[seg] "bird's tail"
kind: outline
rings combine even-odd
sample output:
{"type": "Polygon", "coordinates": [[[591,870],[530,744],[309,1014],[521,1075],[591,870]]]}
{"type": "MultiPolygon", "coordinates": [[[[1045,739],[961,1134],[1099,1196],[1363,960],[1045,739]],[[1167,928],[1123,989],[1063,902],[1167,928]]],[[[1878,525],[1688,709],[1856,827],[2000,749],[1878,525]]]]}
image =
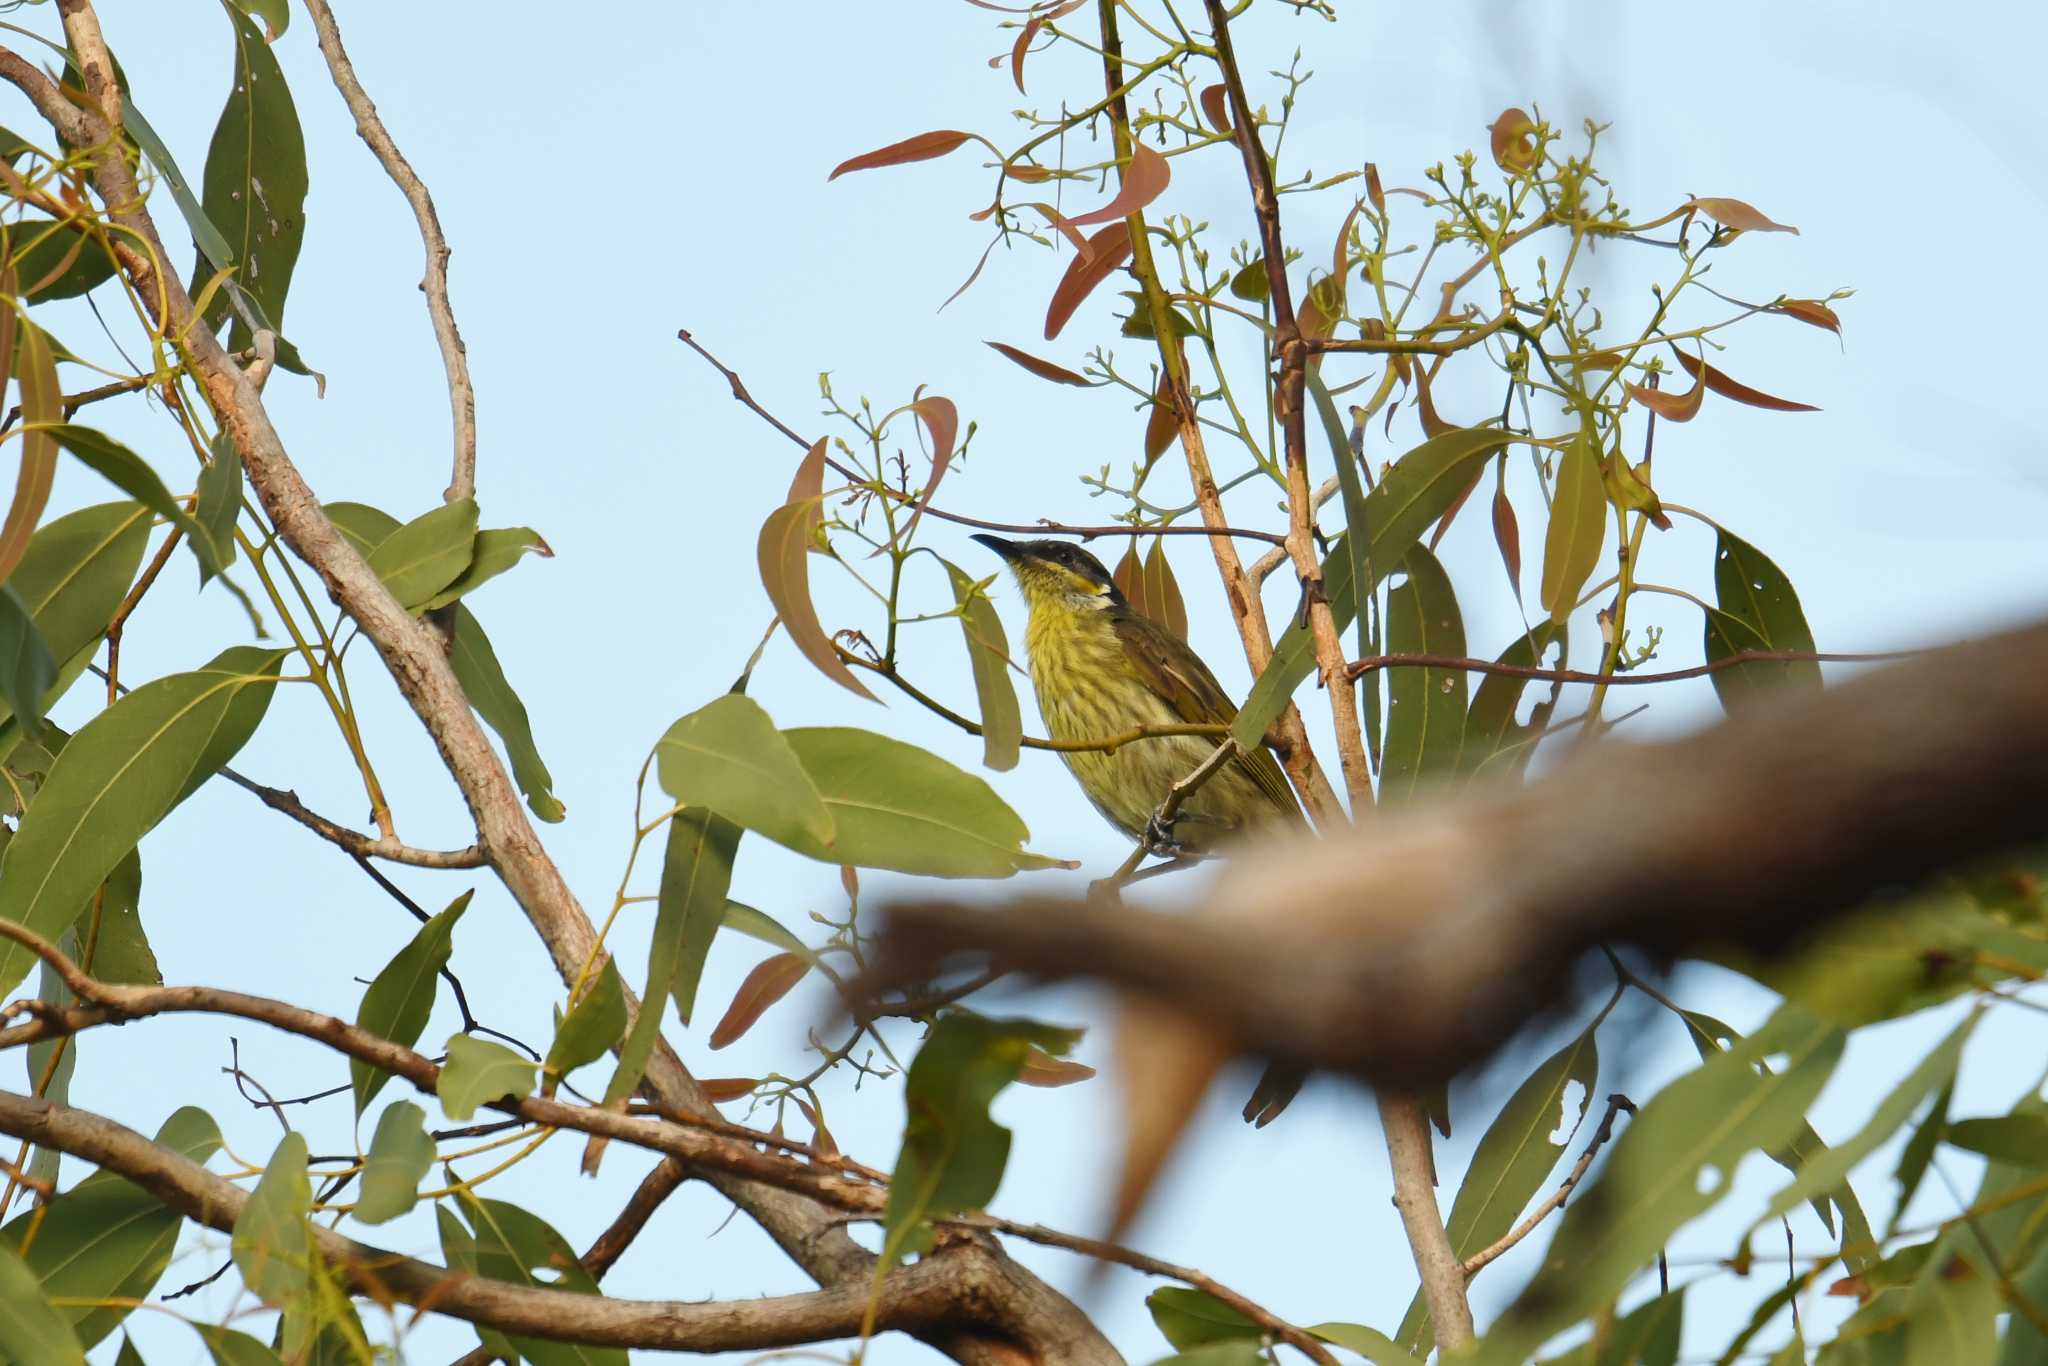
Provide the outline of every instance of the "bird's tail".
{"type": "Polygon", "coordinates": [[[1276,1063],[1269,1066],[1261,1076],[1252,1095],[1243,1110],[1243,1119],[1261,1129],[1279,1115],[1293,1100],[1306,1079],[1308,1073],[1300,1068],[1276,1063]]]}

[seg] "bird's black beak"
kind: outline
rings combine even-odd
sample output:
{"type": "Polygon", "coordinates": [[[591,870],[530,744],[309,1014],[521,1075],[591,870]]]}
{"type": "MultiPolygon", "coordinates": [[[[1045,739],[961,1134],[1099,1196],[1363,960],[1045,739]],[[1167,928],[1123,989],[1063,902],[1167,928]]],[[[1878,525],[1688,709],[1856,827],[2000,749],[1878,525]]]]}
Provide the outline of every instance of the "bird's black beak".
{"type": "Polygon", "coordinates": [[[1023,557],[1020,547],[1015,543],[990,534],[975,534],[969,538],[993,551],[1007,562],[1014,563],[1023,557]]]}

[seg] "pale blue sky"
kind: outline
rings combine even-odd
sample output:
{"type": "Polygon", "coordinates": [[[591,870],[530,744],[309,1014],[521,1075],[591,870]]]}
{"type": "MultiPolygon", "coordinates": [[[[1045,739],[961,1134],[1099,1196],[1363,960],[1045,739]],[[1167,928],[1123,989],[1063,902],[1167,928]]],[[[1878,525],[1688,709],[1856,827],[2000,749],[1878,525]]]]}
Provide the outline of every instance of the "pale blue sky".
{"type": "MultiPolygon", "coordinates": [[[[1142,422],[1118,396],[1045,386],[980,344],[1005,339],[1071,364],[1113,329],[1106,290],[1054,345],[1038,340],[1045,301],[1066,257],[999,251],[966,297],[934,313],[977,258],[988,177],[973,154],[825,183],[841,158],[932,127],[974,128],[1010,142],[1009,35],[970,5],[341,5],[356,66],[401,146],[433,188],[453,247],[452,287],[477,382],[485,523],[537,526],[558,552],[483,592],[475,605],[527,707],[571,818],[543,834],[588,908],[605,908],[626,848],[633,773],[666,724],[726,687],[770,615],[752,569],[754,529],[785,488],[796,455],[673,338],[687,325],[792,426],[817,432],[816,375],[891,407],[927,383],[982,427],[942,501],[985,517],[1101,520],[1075,474],[1130,460],[1142,422]]],[[[2048,195],[2037,62],[2048,28],[2020,3],[1728,5],[1709,11],[1605,2],[1400,6],[1341,0],[1337,27],[1265,4],[1237,37],[1250,72],[1282,66],[1299,43],[1316,71],[1288,144],[1321,174],[1373,159],[1390,186],[1475,145],[1500,108],[1534,104],[1559,125],[1611,121],[1602,163],[1629,202],[1661,210],[1691,193],[1741,196],[1803,233],[1746,240],[1714,277],[1737,297],[1849,287],[1845,341],[1775,318],[1739,329],[1724,367],[1748,383],[1824,407],[1795,417],[1718,404],[1659,437],[1659,491],[1717,514],[1792,574],[1822,649],[1872,649],[1942,640],[2040,611],[2048,569],[2048,477],[2036,404],[2037,224],[2048,195]]],[[[317,490],[416,515],[447,483],[447,416],[440,366],[416,289],[421,253],[409,213],[352,131],[301,13],[277,47],[307,130],[313,195],[286,328],[330,387],[278,375],[269,400],[291,452],[317,490]]],[[[1250,1069],[1222,1088],[1131,1241],[1209,1272],[1296,1320],[1351,1319],[1391,1329],[1413,1288],[1369,1104],[1347,1085],[1318,1084],[1272,1129],[1253,1134],[1234,1118],[1250,1069]]],[[[216,782],[145,843],[145,917],[168,979],[235,985],[352,1016],[361,988],[413,928],[342,856],[216,782]]],[[[234,1033],[250,1070],[282,1094],[343,1077],[329,1056],[254,1028],[188,1017],[85,1038],[74,1097],[148,1131],[181,1101],[209,1107],[238,1151],[260,1162],[279,1134],[220,1074],[234,1033]]],[[[228,80],[228,27],[208,0],[109,0],[102,17],[145,111],[195,178],[228,80]]],[[[1020,1133],[999,1212],[1085,1230],[1101,1208],[1115,1097],[1110,1080],[1004,1097],[998,1114],[1020,1133]]],[[[614,1294],[695,1299],[798,1290],[802,1275],[707,1191],[682,1191],[605,1283],[614,1294]]],[[[477,887],[455,960],[485,1021],[541,1041],[560,988],[515,906],[487,876],[394,874],[430,906],[477,887]]],[[[462,810],[415,721],[359,650],[356,693],[407,838],[428,845],[465,842],[462,810]]],[[[361,820],[361,792],[311,699],[285,689],[238,767],[343,820],[361,820]]],[[[901,705],[880,709],[827,686],[778,639],[752,689],[781,723],[871,725],[976,767],[980,746],[901,705]]],[[[245,630],[236,607],[177,563],[130,632],[124,664],[138,675],[190,667],[245,630]]],[[[504,1183],[581,1245],[606,1223],[648,1162],[616,1148],[596,1183],[574,1176],[580,1145],[558,1140],[504,1183]]],[[[1125,852],[1053,761],[1034,754],[991,781],[1031,824],[1034,846],[1104,870],[1125,852]]],[[[733,891],[798,926],[842,903],[836,871],[748,840],[733,891]]],[[[1444,544],[1477,654],[1521,631],[1481,516],[1467,515],[1444,544]]],[[[688,1063],[707,1076],[796,1068],[813,998],[798,994],[725,1054],[670,1029],[688,1063]]],[[[1860,1041],[1815,1116],[1824,1137],[1850,1129],[1930,1021],[1860,1041]]],[[[1234,691],[1249,681],[1200,546],[1174,548],[1201,649],[1234,691]]],[[[2016,1024],[1995,1018],[1972,1046],[1960,1111],[2003,1109],[2021,1083],[2016,1024]]],[[[886,1166],[901,1117],[896,1101],[839,1088],[828,1116],[842,1146],[886,1166]]],[[[1251,228],[1226,158],[1178,180],[1162,206],[1210,218],[1226,242],[1251,228]]],[[[1165,1353],[1140,1304],[1147,1284],[1119,1273],[1092,1309],[1134,1362],[1165,1353]]],[[[1640,1099],[1692,1057],[1676,1025],[1652,1019],[1616,1084],[1640,1099]]],[[[1699,588],[1712,542],[1684,524],[1650,546],[1647,575],[1699,588]]],[[[909,668],[946,697],[972,699],[950,625],[915,640],[909,668]]],[[[1747,1025],[1765,1008],[1763,994],[1705,973],[1681,978],[1684,999],[1747,1025]]],[[[1637,733],[1693,726],[1717,714],[1704,683],[1658,692],[1637,733]]],[[[1091,97],[1087,59],[1045,55],[1029,67],[1033,101],[1091,97]]],[[[187,467],[158,417],[97,411],[180,483],[187,467]]],[[[1635,619],[1667,624],[1666,661],[1694,662],[1698,624],[1684,603],[1644,599],[1635,619]]],[[[1290,238],[1321,257],[1346,203],[1288,201],[1290,238]]],[[[718,944],[700,998],[714,1010],[761,951],[746,940],[718,944]]],[[[132,1320],[152,1363],[201,1360],[196,1339],[149,1313],[132,1320]]],[[[1030,999],[1044,1019],[1106,1025],[1099,996],[1068,990],[1030,999]]],[[[298,1112],[318,1153],[346,1145],[346,1100],[298,1112]]],[[[473,1339],[445,1323],[408,1339],[408,1361],[445,1361],[473,1339]]],[[[1623,290],[1663,263],[1611,245],[1595,278],[1623,290]]],[[[1518,1254],[1475,1284],[1481,1315],[1496,1309],[1532,1263],[1518,1254]]],[[[368,1236],[437,1258],[431,1219],[416,1217],[368,1236]]],[[[1483,1127],[1470,1099],[1440,1160],[1449,1180],[1483,1127]]],[[[75,310],[52,324],[71,346],[112,359],[90,319],[75,310]]],[[[167,1287],[210,1271],[225,1242],[209,1235],[166,1276],[167,1287]]],[[[931,527],[931,543],[978,573],[994,569],[954,528],[931,527]]],[[[1088,1268],[1027,1246],[1017,1255],[1069,1288],[1088,1268]]],[[[107,490],[67,466],[58,502],[100,501],[107,490]]],[[[626,918],[614,939],[637,978],[646,922],[626,918]]],[[[821,599],[832,624],[860,624],[860,600],[832,588],[821,599]]],[[[1777,1185],[1776,1169],[1744,1170],[1736,1208],[1777,1185]]],[[[1725,1251],[1734,1218],[1673,1251],[1725,1251]]],[[[888,1341],[872,1362],[931,1360],[912,1343],[888,1341]]],[[[219,1316],[231,1303],[219,1290],[177,1306],[219,1316]]],[[[1874,1215],[1888,1204],[1882,1178],[1858,1186],[1874,1215]]],[[[1080,1054],[1107,1068],[1106,1028],[1080,1054]]],[[[53,32],[45,7],[13,16],[53,32]]],[[[1116,348],[1140,372],[1144,343],[1116,348]]],[[[0,118],[33,127],[17,99],[0,118]]]]}

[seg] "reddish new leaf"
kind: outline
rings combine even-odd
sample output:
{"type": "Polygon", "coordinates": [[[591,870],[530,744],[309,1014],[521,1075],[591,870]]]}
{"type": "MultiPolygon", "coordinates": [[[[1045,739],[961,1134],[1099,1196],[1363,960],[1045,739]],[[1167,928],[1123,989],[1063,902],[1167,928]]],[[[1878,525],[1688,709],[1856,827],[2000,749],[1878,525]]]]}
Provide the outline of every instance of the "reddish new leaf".
{"type": "Polygon", "coordinates": [[[714,1078],[710,1079],[699,1079],[698,1084],[705,1094],[706,1098],[713,1103],[720,1104],[739,1100],[751,1095],[759,1084],[758,1078],[714,1078]]]}
{"type": "Polygon", "coordinates": [[[1145,559],[1140,561],[1133,541],[1113,572],[1112,579],[1134,610],[1184,641],[1187,631],[1187,619],[1183,596],[1163,554],[1162,538],[1157,538],[1145,559]]]}
{"type": "Polygon", "coordinates": [[[1172,402],[1166,375],[1161,372],[1145,429],[1143,471],[1148,473],[1157,461],[1171,446],[1178,432],[1178,419],[1177,410],[1172,402]]]}
{"type": "Polygon", "coordinates": [[[914,401],[908,407],[924,425],[932,448],[932,467],[930,477],[900,538],[907,543],[948,468],[953,454],[958,427],[957,408],[950,399],[935,396],[914,401]]]}
{"type": "Polygon", "coordinates": [[[823,515],[820,509],[826,441],[822,437],[809,449],[792,481],[788,501],[765,520],[757,540],[757,562],[763,585],[793,645],[827,677],[868,700],[878,701],[841,661],[818,620],[809,591],[807,554],[823,515]]]}
{"type": "Polygon", "coordinates": [[[1435,409],[1430,384],[1436,369],[1443,363],[1443,357],[1438,357],[1432,365],[1424,366],[1418,362],[1415,368],[1416,400],[1420,423],[1427,437],[1436,437],[1459,429],[1458,425],[1443,420],[1435,409]]]}
{"type": "Polygon", "coordinates": [[[1485,466],[1481,464],[1476,466],[1464,487],[1453,499],[1442,515],[1428,544],[1429,550],[1433,553],[1449,529],[1456,517],[1477,487],[1483,476],[1485,466]]]}
{"type": "Polygon", "coordinates": [[[1170,169],[1164,156],[1148,145],[1139,144],[1134,147],[1131,161],[1124,171],[1119,192],[1108,204],[1070,220],[1076,228],[1122,219],[1145,208],[1167,188],[1170,180],[1170,169]]]}
{"type": "Polygon", "coordinates": [[[1023,74],[1023,63],[1032,42],[1045,24],[1061,18],[1079,8],[1087,0],[1069,0],[1050,11],[1033,14],[1025,24],[1011,52],[1011,64],[1014,82],[1020,94],[1025,93],[1023,74]]]}
{"type": "Polygon", "coordinates": [[[1197,100],[1206,118],[1215,131],[1225,136],[1232,136],[1234,129],[1229,106],[1227,88],[1221,84],[1214,84],[1206,87],[1199,92],[1197,100]]]}
{"type": "Polygon", "coordinates": [[[935,130],[917,135],[844,161],[834,168],[828,177],[828,182],[850,172],[897,165],[940,157],[956,149],[972,138],[972,134],[955,130],[935,130]]]}
{"type": "Polygon", "coordinates": [[[1365,166],[1365,175],[1368,197],[1374,208],[1376,213],[1384,217],[1386,210],[1384,193],[1375,164],[1368,162],[1365,166]]]}
{"type": "Polygon", "coordinates": [[[1039,183],[1050,179],[1054,173],[1052,169],[1032,163],[1011,163],[1004,167],[1004,173],[1011,179],[1026,183],[1039,183]]]}
{"type": "Polygon", "coordinates": [[[1505,489],[1505,469],[1503,465],[1501,482],[1497,485],[1492,508],[1492,522],[1494,535],[1517,600],[1520,601],[1521,548],[1518,521],[1505,489]]]}
{"type": "Polygon", "coordinates": [[[1682,393],[1654,389],[1645,385],[1629,385],[1630,394],[1656,414],[1674,422],[1688,422],[1699,412],[1705,392],[1705,384],[1697,378],[1689,391],[1682,393]]]}
{"type": "Polygon", "coordinates": [[[1688,201],[1688,207],[1704,213],[1724,227],[1746,231],[1785,232],[1798,235],[1798,228],[1775,222],[1749,204],[1736,199],[1723,197],[1694,197],[1688,201]]]}
{"type": "Polygon", "coordinates": [[[1720,395],[1748,405],[1776,411],[1797,412],[1820,411],[1816,406],[1779,398],[1754,389],[1735,380],[1705,362],[1680,351],[1678,357],[1682,365],[1697,380],[1703,378],[1707,388],[1720,395]]]}
{"type": "Polygon", "coordinates": [[[743,981],[732,1002],[710,1036],[709,1045],[712,1050],[722,1049],[742,1037],[771,1006],[788,994],[809,970],[809,961],[796,953],[780,953],[757,965],[743,981]]]}
{"type": "Polygon", "coordinates": [[[1057,230],[1064,236],[1077,252],[1085,256],[1091,253],[1090,241],[1073,220],[1065,217],[1049,204],[1031,201],[1023,206],[1036,210],[1057,230]]]}
{"type": "MultiPolygon", "coordinates": [[[[4,582],[20,562],[49,499],[58,461],[58,446],[49,429],[63,422],[62,398],[49,341],[37,325],[23,318],[19,324],[20,387],[22,423],[18,480],[14,497],[0,526],[0,584],[4,582]]],[[[13,314],[12,300],[5,300],[0,305],[13,314]]]]}
{"type": "Polygon", "coordinates": [[[986,345],[1034,375],[1053,382],[1081,387],[1093,387],[1092,382],[1073,371],[1004,343],[987,340],[986,345]]]}
{"type": "Polygon", "coordinates": [[[1528,114],[1519,108],[1510,108],[1502,113],[1491,126],[1491,147],[1493,158],[1502,169],[1511,173],[1526,171],[1534,164],[1537,146],[1533,134],[1536,126],[1528,114]]]}
{"type": "Polygon", "coordinates": [[[1054,1057],[1034,1045],[1028,1046],[1025,1059],[1016,1079],[1021,1084],[1043,1088],[1056,1088],[1087,1080],[1096,1075],[1096,1069],[1080,1063],[1054,1057]]]}
{"type": "Polygon", "coordinates": [[[1131,253],[1127,224],[1121,220],[1108,225],[1090,237],[1086,254],[1077,253],[1056,287],[1048,308],[1044,332],[1045,340],[1053,340],[1085,299],[1131,253]]]}
{"type": "Polygon", "coordinates": [[[1840,335],[1842,329],[1841,320],[1827,304],[1819,300],[1787,299],[1767,309],[1840,335]]]}

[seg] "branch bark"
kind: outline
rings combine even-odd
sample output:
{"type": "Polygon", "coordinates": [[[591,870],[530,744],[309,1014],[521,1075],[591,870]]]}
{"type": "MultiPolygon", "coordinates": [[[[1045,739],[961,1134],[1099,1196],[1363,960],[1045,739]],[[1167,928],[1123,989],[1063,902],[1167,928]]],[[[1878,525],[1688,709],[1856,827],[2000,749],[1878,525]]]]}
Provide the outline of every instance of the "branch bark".
{"type": "Polygon", "coordinates": [[[1490,781],[1416,800],[1344,840],[1267,846],[1231,862],[1191,914],[1123,910],[1107,919],[1083,903],[1045,901],[988,912],[926,903],[891,910],[880,982],[921,975],[957,950],[992,951],[1004,966],[1049,978],[1098,977],[1180,1005],[1250,1050],[1386,1083],[1437,1081],[1476,1060],[1570,990],[1572,964],[1596,944],[1630,942],[1667,957],[1728,946],[1773,953],[1875,897],[1967,861],[2048,837],[2048,622],[1872,671],[1826,692],[1768,697],[1712,728],[1681,740],[1637,745],[1609,737],[1575,752],[1537,782],[1490,781]]]}
{"type": "MultiPolygon", "coordinates": [[[[90,0],[59,0],[64,27],[97,113],[74,107],[26,62],[0,63],[0,76],[21,85],[62,136],[77,148],[106,147],[94,160],[94,179],[111,218],[147,250],[117,240],[124,273],[164,334],[177,340],[186,363],[242,455],[251,487],[283,542],[319,575],[330,598],[362,628],[428,732],[471,812],[485,857],[547,946],[565,982],[604,956],[589,919],[538,839],[509,777],[460,688],[432,622],[413,620],[326,517],[315,494],[295,467],[255,388],[205,327],[197,325],[182,283],[157,266],[170,258],[139,193],[132,168],[112,131],[120,125],[121,103],[113,63],[90,0]]],[[[973,1250],[980,1261],[979,1292],[1004,1291],[981,1321],[1003,1320],[1002,1333],[941,1330],[933,1344],[962,1362],[1012,1366],[1021,1352],[1029,1359],[1108,1363],[1121,1359],[1073,1305],[1012,1263],[991,1243],[973,1250]]],[[[798,1195],[714,1171],[705,1179],[749,1214],[820,1285],[857,1288],[868,1279],[873,1258],[851,1239],[830,1208],[798,1195]]],[[[709,1114],[706,1098],[672,1051],[661,1043],[647,1067],[645,1087],[666,1109],[709,1114]]],[[[628,1015],[639,1006],[628,992],[628,1015]]]]}

